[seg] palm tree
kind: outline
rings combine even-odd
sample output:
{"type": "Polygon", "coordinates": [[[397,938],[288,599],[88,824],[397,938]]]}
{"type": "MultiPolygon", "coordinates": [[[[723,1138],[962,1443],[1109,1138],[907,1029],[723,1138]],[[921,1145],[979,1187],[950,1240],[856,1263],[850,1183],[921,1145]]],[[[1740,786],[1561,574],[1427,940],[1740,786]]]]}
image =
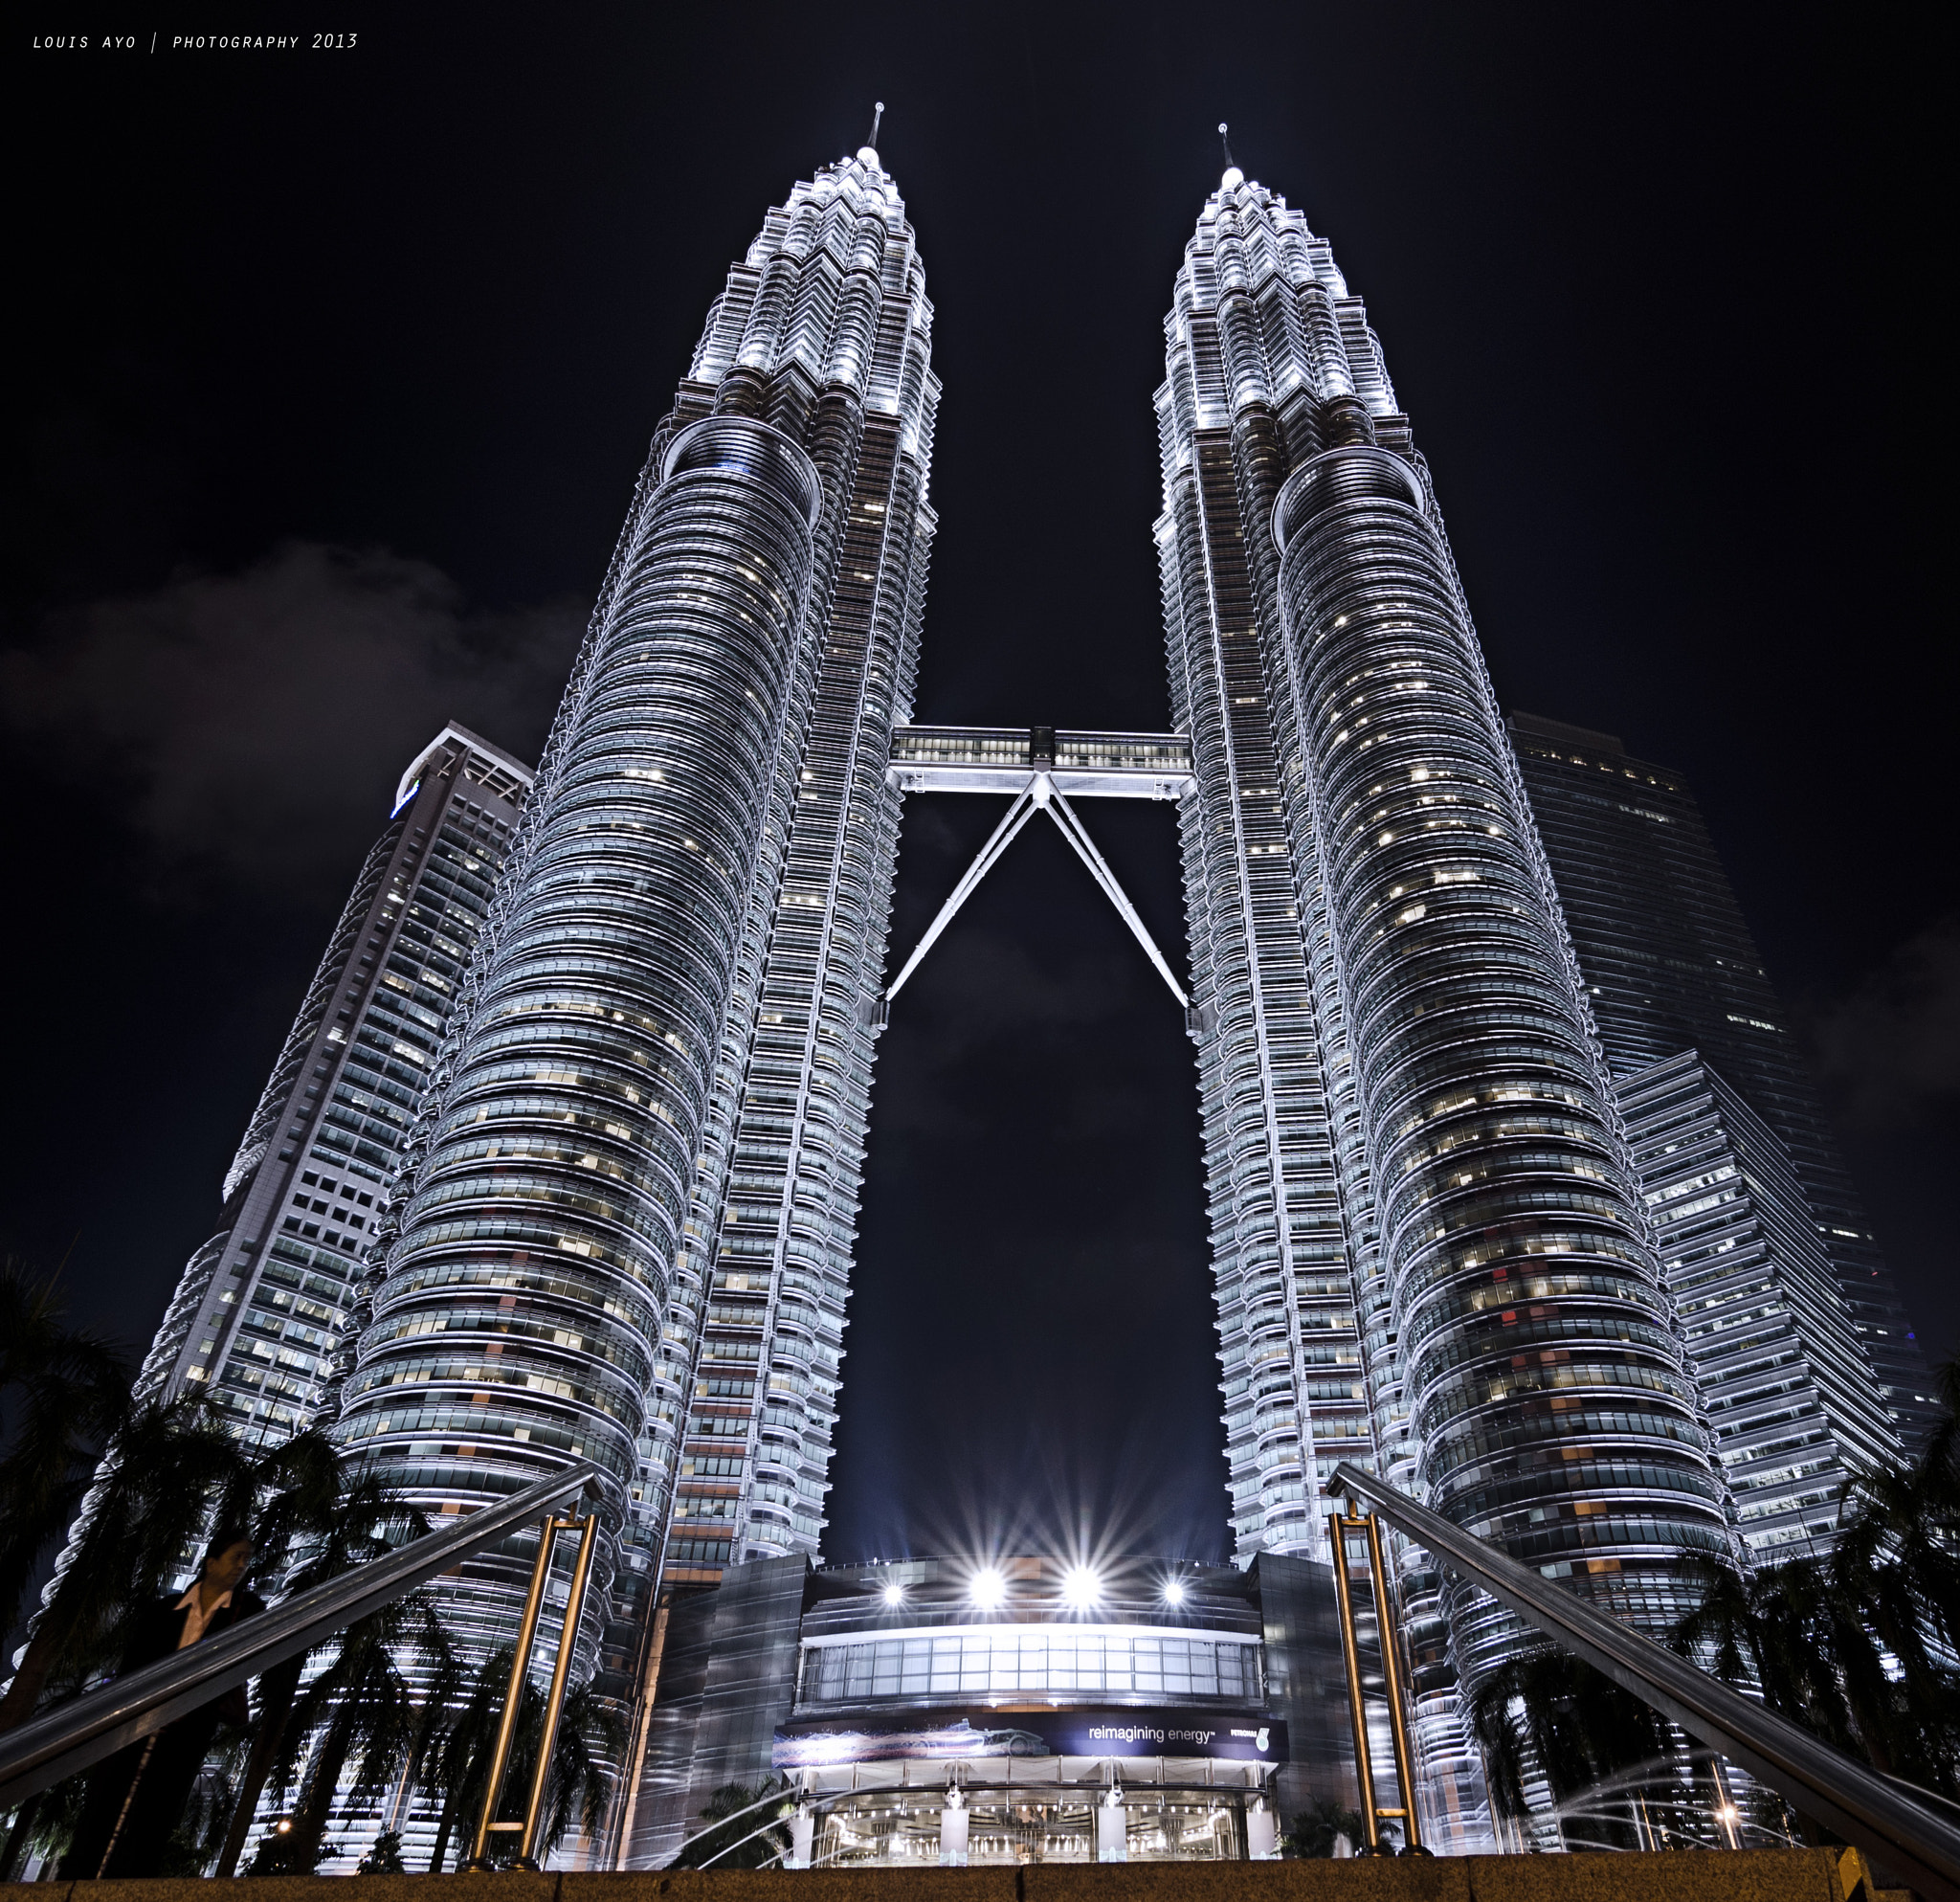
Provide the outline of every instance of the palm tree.
{"type": "MultiPolygon", "coordinates": [[[[427,1530],[425,1517],[398,1504],[370,1479],[350,1475],[323,1435],[310,1432],[297,1436],[266,1457],[256,1470],[262,1489],[252,1518],[262,1577],[282,1577],[286,1593],[307,1589],[427,1530]]],[[[261,1792],[284,1751],[291,1713],[306,1660],[301,1656],[268,1669],[260,1678],[252,1751],[242,1772],[228,1830],[217,1854],[215,1875],[228,1878],[235,1871],[261,1792]]],[[[433,1666],[439,1676],[450,1669],[445,1655],[433,1666]]]]}
{"type": "MultiPolygon", "coordinates": [[[[1484,1754],[1488,1787],[1500,1815],[1516,1824],[1528,1813],[1524,1785],[1534,1763],[1558,1807],[1637,1773],[1659,1767],[1667,1784],[1675,1784],[1678,1745],[1670,1725],[1647,1705],[1571,1655],[1548,1648],[1509,1662],[1481,1681],[1471,1703],[1472,1725],[1484,1754]]],[[[1595,1813],[1563,1824],[1570,1846],[1639,1847],[1642,1831],[1631,1815],[1623,1826],[1615,1816],[1595,1813]]],[[[1664,1801],[1672,1808],[1679,1800],[1672,1790],[1664,1801]]]]}
{"type": "Polygon", "coordinates": [[[668,1868],[758,1868],[776,1862],[790,1851],[789,1833],[775,1824],[789,1816],[793,1806],[793,1787],[786,1780],[779,1785],[774,1779],[766,1779],[752,1788],[736,1781],[717,1788],[699,1815],[710,1824],[728,1819],[724,1827],[707,1832],[689,1844],[668,1868]],[[756,1807],[773,1794],[781,1794],[781,1803],[766,1813],[756,1807]]]}
{"type": "MultiPolygon", "coordinates": [[[[229,1437],[198,1401],[139,1409],[122,1420],[91,1502],[77,1559],[62,1573],[13,1686],[21,1721],[51,1690],[57,1698],[78,1693],[117,1654],[124,1620],[153,1600],[184,1560],[211,1517],[251,1526],[266,1572],[277,1577],[294,1537],[320,1534],[329,1526],[340,1487],[334,1449],[320,1434],[302,1434],[256,1462],[229,1437]]],[[[30,1842],[44,1847],[64,1840],[74,1824],[66,1798],[81,1788],[78,1779],[73,1791],[56,1790],[23,1807],[0,1859],[0,1868],[11,1870],[30,1842]]],[[[203,1795],[213,1800],[232,1781],[234,1764],[203,1795]]],[[[279,1685],[277,1671],[261,1689],[261,1710],[279,1685]]],[[[214,1811],[200,1825],[222,1831],[224,1816],[214,1811]]],[[[288,1700],[299,1670],[296,1664],[284,1684],[288,1700]]]]}
{"type": "MultiPolygon", "coordinates": [[[[457,1667],[430,1596],[415,1592],[347,1626],[329,1643],[327,1660],[294,1699],[283,1679],[269,1689],[253,1767],[264,1763],[260,1784],[242,1789],[220,1865],[233,1867],[264,1779],[283,1792],[306,1767],[301,1798],[279,1848],[284,1868],[309,1872],[321,1860],[325,1831],[347,1760],[356,1761],[353,1800],[388,1785],[425,1742],[427,1712],[451,1695],[457,1667]],[[403,1665],[417,1658],[434,1693],[419,1704],[403,1665]],[[278,1711],[274,1700],[281,1689],[291,1699],[289,1713],[278,1711]]],[[[372,1475],[356,1475],[345,1484],[329,1521],[287,1581],[292,1589],[303,1589],[377,1556],[428,1530],[425,1516],[393,1497],[372,1475]]]]}
{"type": "Polygon", "coordinates": [[[121,1354],[92,1332],[68,1329],[52,1286],[11,1259],[0,1264],[0,1443],[8,1448],[0,1464],[0,1636],[14,1630],[29,1588],[48,1550],[66,1533],[101,1447],[122,1419],[128,1397],[128,1371],[121,1354]]]}
{"type": "Polygon", "coordinates": [[[479,1813],[516,1646],[507,1645],[491,1652],[469,1682],[467,1697],[435,1744],[427,1772],[428,1787],[443,1791],[443,1803],[429,1871],[442,1873],[452,1836],[460,1819],[479,1813]]]}
{"type": "Polygon", "coordinates": [[[1323,1796],[1315,1799],[1309,1808],[1296,1815],[1285,1836],[1286,1846],[1295,1857],[1305,1859],[1332,1858],[1336,1852],[1336,1838],[1345,1837],[1351,1849],[1367,1841],[1365,1821],[1359,1811],[1346,1807],[1338,1799],[1323,1796]]]}
{"type": "Polygon", "coordinates": [[[380,1791],[396,1778],[413,1746],[421,1712],[401,1661],[416,1651],[439,1673],[449,1666],[449,1645],[430,1598],[418,1593],[370,1614],[340,1633],[329,1661],[297,1698],[271,1773],[274,1785],[283,1792],[296,1779],[303,1751],[308,1760],[285,1851],[288,1870],[310,1871],[320,1862],[325,1830],[349,1757],[356,1765],[350,1801],[380,1791]]]}
{"type": "Polygon", "coordinates": [[[1846,1485],[1838,1539],[1828,1558],[1797,1558],[1743,1578],[1728,1571],[1705,1570],[1701,1604],[1675,1630],[1677,1647],[1703,1659],[1725,1680],[1754,1685],[1770,1707],[1846,1754],[1865,1757],[1878,1770],[1960,1795],[1960,1676],[1949,1663],[1960,1639],[1960,1431],[1951,1409],[1960,1399],[1960,1374],[1950,1360],[1938,1373],[1949,1412],[1922,1457],[1909,1467],[1891,1466],[1858,1475],[1846,1485]]]}
{"type": "MultiPolygon", "coordinates": [[[[612,1776],[605,1764],[622,1760],[628,1740],[625,1723],[590,1682],[568,1689],[562,1705],[537,1845],[541,1859],[558,1846],[574,1823],[590,1831],[600,1826],[612,1791],[612,1776]]],[[[443,1801],[430,1872],[442,1872],[453,1838],[468,1839],[470,1823],[480,1814],[514,1655],[512,1645],[491,1652],[470,1681],[467,1695],[431,1754],[424,1788],[442,1791],[443,1801]]],[[[499,1820],[519,1821],[535,1769],[545,1712],[545,1694],[527,1679],[522,1692],[509,1762],[499,1805],[499,1820]]]]}
{"type": "MultiPolygon", "coordinates": [[[[537,1845],[542,1857],[559,1846],[574,1823],[590,1834],[601,1827],[612,1789],[612,1778],[605,1763],[623,1763],[629,1738],[628,1727],[617,1710],[602,1698],[590,1681],[567,1691],[563,1704],[544,1808],[545,1824],[537,1845]]],[[[535,1766],[537,1740],[533,1732],[528,1748],[529,1764],[535,1766]]],[[[528,1771],[521,1787],[528,1787],[528,1771]]]]}
{"type": "Polygon", "coordinates": [[[84,1503],[79,1543],[71,1562],[60,1570],[0,1710],[0,1730],[13,1728],[33,1715],[54,1672],[100,1668],[114,1657],[122,1618],[157,1597],[203,1529],[210,1505],[238,1484],[245,1457],[202,1397],[187,1397],[140,1407],[119,1426],[84,1503]]]}
{"type": "Polygon", "coordinates": [[[39,1853],[44,1862],[52,1864],[65,1853],[79,1823],[85,1788],[84,1779],[77,1775],[28,1800],[18,1811],[0,1856],[0,1881],[12,1881],[24,1856],[31,1851],[39,1853]]]}

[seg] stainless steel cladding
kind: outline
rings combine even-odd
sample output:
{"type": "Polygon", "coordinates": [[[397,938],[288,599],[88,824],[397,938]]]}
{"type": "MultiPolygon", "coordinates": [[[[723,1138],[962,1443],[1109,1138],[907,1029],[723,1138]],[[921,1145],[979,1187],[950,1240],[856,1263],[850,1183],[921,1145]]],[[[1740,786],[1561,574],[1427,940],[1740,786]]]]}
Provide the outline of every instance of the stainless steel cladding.
{"type": "MultiPolygon", "coordinates": [[[[1174,721],[1191,735],[1195,791],[1185,800],[1182,837],[1236,1553],[1324,1551],[1328,1477],[1345,1455],[1650,1625],[1675,1612],[1681,1551],[1727,1551],[1726,1510],[1565,930],[1493,700],[1431,484],[1363,304],[1301,213],[1233,168],[1201,211],[1166,321],[1166,380],[1156,396],[1165,503],[1156,526],[1174,721]]],[[[1445,1584],[1426,1554],[1395,1538],[1390,1548],[1408,1645],[1425,1839],[1468,1849],[1488,1844],[1490,1824],[1460,1687],[1526,1641],[1514,1622],[1445,1584]]]]}
{"type": "MultiPolygon", "coordinates": [[[[389,1455],[387,1470],[407,1491],[464,1495],[511,1490],[538,1472],[582,1456],[599,1466],[613,1528],[625,1521],[674,1255],[687,1210],[807,589],[821,489],[811,460],[783,436],[755,419],[716,416],[676,436],[627,551],[588,680],[538,799],[500,929],[343,1402],[341,1438],[353,1448],[389,1455]],[[420,1460],[415,1438],[434,1439],[449,1459],[420,1460]]],[[[484,1630],[507,1611],[502,1593],[463,1591],[451,1599],[457,1623],[484,1630]]],[[[511,1555],[491,1554],[466,1567],[518,1587],[511,1555]]]]}
{"type": "MultiPolygon", "coordinates": [[[[743,1556],[814,1550],[821,1533],[875,1041],[863,1004],[881,981],[902,793],[885,783],[891,727],[908,717],[934,519],[926,490],[937,400],[923,269],[896,186],[868,148],[795,186],[730,271],[654,443],[418,1114],[380,1251],[337,1358],[335,1434],[390,1484],[433,1512],[467,1511],[577,1456],[600,1467],[600,1542],[577,1665],[604,1696],[642,1716],[657,1650],[656,1586],[711,1582],[743,1556]]],[[[512,1633],[531,1557],[521,1538],[438,1583],[445,1620],[477,1661],[512,1633]]],[[[412,1846],[432,1841],[439,1819],[411,1801],[400,1824],[412,1846]]],[[[379,1824],[363,1813],[339,1839],[352,1855],[379,1824]]]]}
{"type": "MultiPolygon", "coordinates": [[[[1421,1443],[1417,1468],[1437,1509],[1638,1622],[1672,1616],[1682,1552],[1728,1553],[1724,1508],[1607,1085],[1491,697],[1420,474],[1399,456],[1352,444],[1313,457],[1287,481],[1274,512],[1282,604],[1335,956],[1341,971],[1378,1229],[1407,1398],[1421,1443]]],[[[1459,1667],[1479,1671],[1511,1644],[1509,1620],[1463,1598],[1454,1620],[1459,1667]]]]}

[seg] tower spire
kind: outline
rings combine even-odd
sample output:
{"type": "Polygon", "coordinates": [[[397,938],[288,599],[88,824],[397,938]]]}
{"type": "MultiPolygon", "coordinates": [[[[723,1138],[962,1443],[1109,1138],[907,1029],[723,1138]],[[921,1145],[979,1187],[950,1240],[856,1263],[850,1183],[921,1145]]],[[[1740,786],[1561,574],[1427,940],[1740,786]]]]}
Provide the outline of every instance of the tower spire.
{"type": "Polygon", "coordinates": [[[1230,148],[1227,123],[1221,121],[1218,126],[1226,168],[1221,179],[1221,190],[1230,190],[1244,182],[1244,174],[1234,159],[1230,148]]]}
{"type": "Polygon", "coordinates": [[[884,108],[883,101],[877,101],[875,107],[873,123],[866,143],[856,155],[858,161],[874,170],[880,168],[880,163],[876,145],[884,108]]]}

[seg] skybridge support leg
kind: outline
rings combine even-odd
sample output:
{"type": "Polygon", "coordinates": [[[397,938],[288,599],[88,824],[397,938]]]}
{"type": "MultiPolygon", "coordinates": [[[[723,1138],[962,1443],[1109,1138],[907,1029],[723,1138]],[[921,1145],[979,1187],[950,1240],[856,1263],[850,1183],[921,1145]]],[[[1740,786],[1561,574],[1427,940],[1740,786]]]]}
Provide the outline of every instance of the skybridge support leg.
{"type": "Polygon", "coordinates": [[[882,1024],[890,1004],[939,936],[1036,811],[1032,786],[1026,787],[1015,796],[1003,818],[955,887],[902,970],[876,1003],[875,1022],[882,1024]]]}
{"type": "Polygon", "coordinates": [[[1046,773],[1036,772],[1015,795],[1000,823],[978,853],[895,978],[885,991],[861,1006],[866,1023],[880,1029],[887,1023],[890,1004],[948,924],[1037,810],[1046,811],[1130,930],[1186,1014],[1187,1026],[1196,1035],[1205,1028],[1141,918],[1066,798],[1056,789],[1046,773]]]}
{"type": "Polygon", "coordinates": [[[1068,801],[1059,792],[1050,790],[1046,803],[1050,815],[1130,929],[1182,1008],[1189,1010],[1190,998],[1179,984],[1141,919],[1068,801]]]}

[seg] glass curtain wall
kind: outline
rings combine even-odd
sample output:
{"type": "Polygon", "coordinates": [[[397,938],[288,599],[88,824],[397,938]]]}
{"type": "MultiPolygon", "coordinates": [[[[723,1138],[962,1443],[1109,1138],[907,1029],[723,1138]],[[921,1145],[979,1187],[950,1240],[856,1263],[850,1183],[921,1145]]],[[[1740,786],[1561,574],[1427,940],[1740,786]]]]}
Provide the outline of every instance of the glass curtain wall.
{"type": "Polygon", "coordinates": [[[368,853],[227,1175],[218,1228],[189,1263],[138,1378],[137,1398],[148,1401],[199,1386],[209,1392],[231,1431],[255,1444],[275,1444],[303,1425],[319,1400],[330,1345],[347,1311],[455,989],[475,942],[531,772],[489,743],[452,725],[404,772],[387,826],[368,853]]]}
{"type": "Polygon", "coordinates": [[[1828,1549],[1839,1521],[1841,1488],[1855,1474],[1898,1462],[1900,1449],[1891,1420],[1876,1399],[1872,1376],[1804,1193],[1782,1143],[1698,1053],[1687,1050],[1619,1080],[1617,1089],[1641,1183],[1726,1478],[1736,1502],[1741,1535],[1751,1559],[1767,1563],[1828,1549]]]}
{"type": "Polygon", "coordinates": [[[1536,821],[1552,870],[1604,1052],[1616,1077],[1689,1049],[1696,1050],[1771,1129],[1789,1152],[1877,1385],[1876,1403],[1887,1411],[1908,1453],[1923,1445],[1941,1416],[1925,1357],[1800,1052],[1690,787],[1679,771],[1631,756],[1617,738],[1513,711],[1507,724],[1536,821]]]}

